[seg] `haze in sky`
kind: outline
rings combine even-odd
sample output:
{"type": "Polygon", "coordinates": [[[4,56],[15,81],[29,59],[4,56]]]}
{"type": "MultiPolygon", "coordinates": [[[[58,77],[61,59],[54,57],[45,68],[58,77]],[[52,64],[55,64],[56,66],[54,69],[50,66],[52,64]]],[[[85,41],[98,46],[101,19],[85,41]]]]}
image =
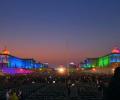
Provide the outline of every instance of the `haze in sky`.
{"type": "Polygon", "coordinates": [[[65,64],[72,61],[78,63],[87,57],[94,57],[101,56],[105,54],[110,53],[113,47],[120,47],[120,0],[0,0],[0,50],[6,46],[10,50],[11,54],[20,57],[34,58],[42,62],[47,62],[53,66],[61,64],[65,64]]]}

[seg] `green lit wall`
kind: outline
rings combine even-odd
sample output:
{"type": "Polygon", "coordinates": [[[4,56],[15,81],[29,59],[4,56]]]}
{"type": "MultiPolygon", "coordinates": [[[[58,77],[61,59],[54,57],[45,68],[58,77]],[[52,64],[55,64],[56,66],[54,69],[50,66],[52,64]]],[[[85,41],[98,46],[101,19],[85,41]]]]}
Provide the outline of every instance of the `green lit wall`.
{"type": "Polygon", "coordinates": [[[108,56],[110,55],[98,58],[98,67],[99,67],[103,68],[108,66],[110,63],[110,56],[108,56]]]}
{"type": "Polygon", "coordinates": [[[92,68],[96,67],[103,68],[107,67],[111,64],[113,63],[120,62],[120,54],[112,54],[114,53],[111,54],[97,58],[92,59],[92,58],[85,61],[82,67],[85,68],[92,68]]]}

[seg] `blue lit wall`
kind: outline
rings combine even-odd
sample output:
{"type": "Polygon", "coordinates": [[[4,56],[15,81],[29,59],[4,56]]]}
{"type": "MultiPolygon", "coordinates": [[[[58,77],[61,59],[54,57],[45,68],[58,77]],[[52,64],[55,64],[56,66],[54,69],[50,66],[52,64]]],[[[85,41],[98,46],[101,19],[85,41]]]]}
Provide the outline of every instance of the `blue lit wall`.
{"type": "Polygon", "coordinates": [[[35,63],[35,67],[36,69],[41,68],[43,68],[43,64],[39,63],[35,63]]]}
{"type": "Polygon", "coordinates": [[[86,69],[90,68],[99,67],[99,58],[93,58],[95,59],[90,58],[92,59],[87,59],[82,63],[81,68],[86,68],[86,69]]]}
{"type": "Polygon", "coordinates": [[[33,68],[38,69],[44,67],[43,64],[39,63],[35,63],[37,62],[33,59],[24,59],[9,55],[5,55],[1,54],[0,57],[0,64],[3,64],[10,68],[20,68],[31,69],[35,69],[33,68]]]}
{"type": "Polygon", "coordinates": [[[11,68],[9,67],[14,68],[23,68],[24,67],[23,64],[23,60],[19,58],[17,58],[13,56],[9,56],[8,59],[8,67],[11,68]]]}
{"type": "Polygon", "coordinates": [[[43,67],[41,63],[35,63],[37,62],[33,59],[24,59],[18,58],[14,56],[8,55],[0,55],[0,63],[4,63],[5,64],[10,68],[23,68],[28,69],[32,69],[36,68],[34,69],[42,68],[43,67]]]}
{"type": "Polygon", "coordinates": [[[111,63],[120,62],[120,54],[111,54],[110,57],[110,61],[111,63]]]}
{"type": "Polygon", "coordinates": [[[35,68],[35,61],[32,59],[23,59],[23,64],[24,68],[29,69],[35,68]]]}
{"type": "Polygon", "coordinates": [[[90,60],[86,59],[84,62],[84,64],[80,67],[83,68],[91,68],[92,64],[90,60]]]}

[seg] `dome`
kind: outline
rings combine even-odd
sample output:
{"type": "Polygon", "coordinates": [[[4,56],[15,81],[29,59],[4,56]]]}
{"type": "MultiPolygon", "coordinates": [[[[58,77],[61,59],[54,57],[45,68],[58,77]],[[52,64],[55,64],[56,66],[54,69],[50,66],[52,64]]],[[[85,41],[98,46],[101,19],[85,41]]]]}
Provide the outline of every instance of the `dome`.
{"type": "Polygon", "coordinates": [[[120,53],[120,49],[118,48],[114,48],[112,51],[112,53],[120,53]]]}
{"type": "Polygon", "coordinates": [[[2,54],[7,54],[7,55],[11,53],[6,49],[8,48],[5,48],[2,52],[2,54]]]}

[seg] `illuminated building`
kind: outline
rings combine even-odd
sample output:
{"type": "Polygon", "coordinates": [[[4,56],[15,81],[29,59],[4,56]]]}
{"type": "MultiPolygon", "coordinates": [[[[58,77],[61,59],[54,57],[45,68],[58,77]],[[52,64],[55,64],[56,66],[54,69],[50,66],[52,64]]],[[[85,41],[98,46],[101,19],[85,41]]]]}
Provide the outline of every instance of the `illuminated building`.
{"type": "Polygon", "coordinates": [[[86,59],[82,64],[81,62],[81,68],[87,68],[85,69],[91,68],[95,68],[93,67],[98,68],[106,68],[116,64],[116,66],[117,68],[120,64],[120,49],[116,48],[114,49],[113,49],[111,53],[107,55],[96,58],[90,58],[86,59]]]}
{"type": "Polygon", "coordinates": [[[11,55],[9,51],[8,51],[6,47],[0,54],[0,69],[1,69],[5,68],[3,69],[8,68],[12,68],[27,69],[38,69],[44,67],[44,64],[37,62],[33,59],[27,59],[16,57],[11,55]]]}
{"type": "Polygon", "coordinates": [[[70,62],[69,64],[69,68],[77,68],[77,66],[74,62],[70,62]]]}

